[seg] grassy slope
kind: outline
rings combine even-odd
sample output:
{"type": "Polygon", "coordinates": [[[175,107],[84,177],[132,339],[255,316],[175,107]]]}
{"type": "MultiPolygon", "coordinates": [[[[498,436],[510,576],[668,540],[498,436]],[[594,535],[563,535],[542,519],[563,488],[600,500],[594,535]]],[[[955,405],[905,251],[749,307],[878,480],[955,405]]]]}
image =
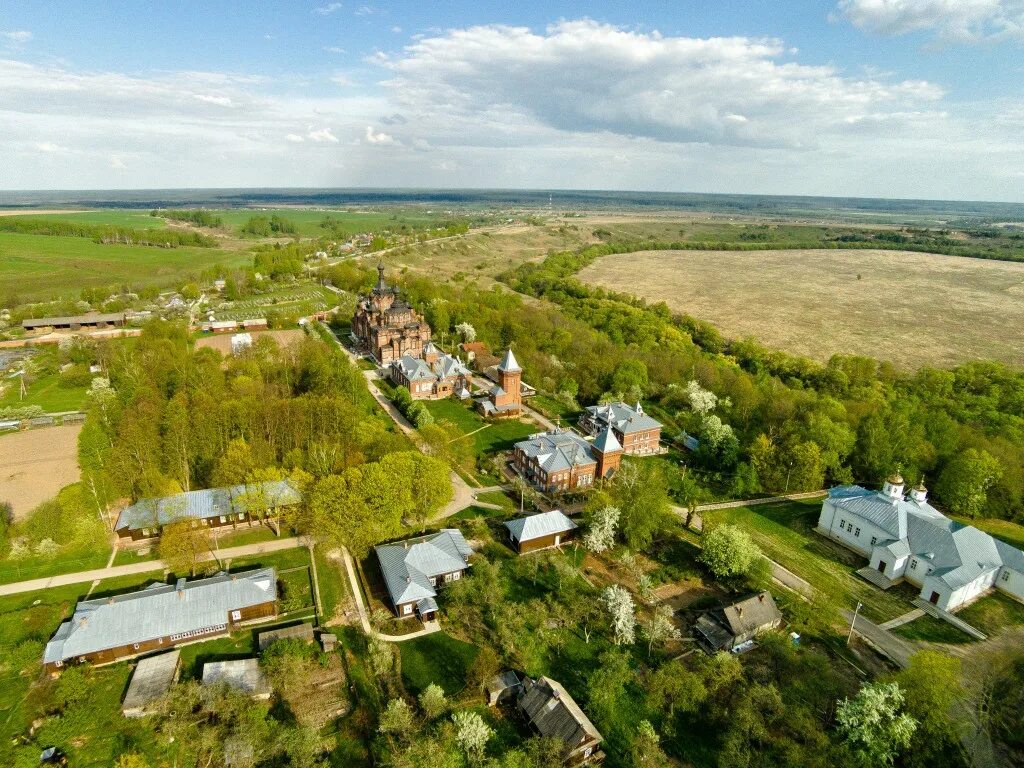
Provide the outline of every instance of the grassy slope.
{"type": "Polygon", "coordinates": [[[522,440],[540,430],[537,425],[513,419],[488,422],[466,406],[451,399],[436,401],[427,401],[426,406],[437,421],[451,421],[465,434],[475,433],[472,437],[475,455],[479,456],[512,449],[515,442],[522,440]]]}
{"type": "Polygon", "coordinates": [[[19,388],[16,383],[10,384],[0,399],[0,407],[12,406],[16,407],[38,405],[48,412],[53,413],[79,410],[85,401],[87,389],[83,387],[64,388],[60,386],[58,373],[39,377],[28,386],[26,396],[21,398],[19,388]]]}
{"type": "Polygon", "coordinates": [[[248,253],[217,248],[182,248],[168,249],[144,246],[110,245],[98,244],[86,238],[42,236],[0,233],[0,283],[5,289],[5,296],[15,295],[22,301],[48,298],[55,295],[77,295],[82,287],[127,284],[135,288],[149,285],[168,286],[215,264],[232,266],[250,263],[251,257],[248,253]]]}
{"type": "Polygon", "coordinates": [[[820,501],[810,501],[728,509],[704,513],[704,524],[733,523],[747,531],[765,554],[807,581],[821,594],[828,609],[835,611],[845,608],[853,609],[858,601],[864,603],[864,614],[873,621],[887,621],[909,610],[909,604],[894,592],[883,592],[855,575],[855,570],[865,564],[852,556],[848,564],[839,559],[847,554],[812,531],[820,511],[820,501]]]}
{"type": "Polygon", "coordinates": [[[465,687],[468,670],[479,651],[476,647],[442,633],[436,633],[402,643],[398,646],[401,654],[403,682],[411,693],[417,694],[431,683],[439,684],[449,696],[457,695],[465,687]]]}

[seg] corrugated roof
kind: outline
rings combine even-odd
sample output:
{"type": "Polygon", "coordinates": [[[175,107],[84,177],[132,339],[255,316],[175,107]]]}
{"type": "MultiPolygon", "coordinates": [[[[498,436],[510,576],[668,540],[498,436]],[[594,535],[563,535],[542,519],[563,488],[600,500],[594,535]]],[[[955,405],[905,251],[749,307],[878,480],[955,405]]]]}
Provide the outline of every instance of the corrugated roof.
{"type": "Polygon", "coordinates": [[[25,319],[22,323],[24,328],[58,325],[105,323],[123,322],[125,318],[124,313],[98,313],[75,316],[63,316],[25,319]]]}
{"type": "Polygon", "coordinates": [[[121,511],[114,530],[138,530],[160,526],[182,519],[205,519],[246,512],[250,508],[274,508],[294,505],[301,502],[301,494],[288,480],[280,480],[221,488],[197,490],[165,497],[140,500],[121,511]]]}
{"type": "Polygon", "coordinates": [[[128,689],[122,704],[122,709],[126,714],[131,711],[140,715],[142,708],[158,699],[168,691],[177,676],[180,654],[180,650],[173,650],[144,658],[139,661],[132,675],[128,689]]]}
{"type": "Polygon", "coordinates": [[[522,542],[540,538],[577,529],[579,526],[558,509],[509,521],[504,524],[512,536],[514,540],[522,542]]]}
{"type": "Polygon", "coordinates": [[[758,594],[732,604],[721,609],[721,614],[724,619],[725,623],[736,637],[759,629],[781,620],[782,616],[776,605],[770,592],[765,591],[758,594]]]}
{"type": "Polygon", "coordinates": [[[44,663],[63,660],[122,646],[226,624],[229,612],[277,600],[276,572],[273,567],[250,572],[235,574],[220,573],[212,577],[187,582],[184,578],[174,585],[155,583],[141,590],[113,597],[81,601],[77,604],[72,618],[62,623],[45,649],[44,663]]]}
{"type": "Polygon", "coordinates": [[[519,707],[542,737],[558,739],[566,743],[573,749],[589,741],[601,741],[603,737],[586,715],[560,683],[547,677],[541,677],[535,681],[529,678],[524,681],[524,691],[519,701],[519,707]]]}
{"type": "Polygon", "coordinates": [[[604,454],[622,450],[622,447],[612,431],[610,427],[605,427],[594,441],[594,448],[604,454]]]}
{"type": "Polygon", "coordinates": [[[565,470],[573,466],[596,464],[592,444],[574,433],[556,429],[551,431],[534,435],[527,440],[516,443],[515,447],[530,458],[536,458],[540,466],[549,472],[565,470]]]}
{"type": "Polygon", "coordinates": [[[391,365],[399,369],[405,378],[410,381],[414,381],[427,379],[431,380],[437,378],[428,365],[423,359],[413,357],[410,355],[406,354],[396,360],[392,361],[391,365]]]}
{"type": "Polygon", "coordinates": [[[468,559],[472,551],[461,532],[456,529],[444,529],[438,533],[390,544],[379,545],[374,548],[392,601],[395,606],[436,596],[436,591],[430,583],[430,578],[458,571],[463,571],[468,565],[468,559]]]}

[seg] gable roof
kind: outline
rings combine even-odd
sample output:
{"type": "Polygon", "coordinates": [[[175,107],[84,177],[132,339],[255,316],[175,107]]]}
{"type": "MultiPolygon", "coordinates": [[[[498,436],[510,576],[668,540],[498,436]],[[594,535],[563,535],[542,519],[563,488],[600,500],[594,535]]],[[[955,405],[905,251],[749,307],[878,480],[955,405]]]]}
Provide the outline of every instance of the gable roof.
{"type": "Polygon", "coordinates": [[[532,540],[577,529],[578,525],[559,510],[553,510],[548,512],[540,513],[505,522],[504,526],[508,529],[513,539],[520,542],[532,540]]]}
{"type": "Polygon", "coordinates": [[[468,559],[472,551],[461,532],[456,529],[445,529],[437,533],[390,544],[379,545],[374,548],[393,604],[397,605],[436,596],[436,592],[429,579],[443,574],[465,570],[468,566],[468,559]]]}
{"type": "Polygon", "coordinates": [[[541,677],[534,681],[528,677],[524,682],[524,691],[519,700],[519,707],[542,737],[558,739],[567,743],[572,749],[589,742],[599,742],[604,738],[560,683],[546,677],[541,677]]]}
{"type": "Polygon", "coordinates": [[[391,365],[398,369],[407,380],[412,381],[437,378],[428,365],[425,360],[406,354],[392,361],[391,365]]]}
{"type": "Polygon", "coordinates": [[[662,428],[662,424],[645,413],[639,403],[634,407],[620,401],[602,405],[590,406],[586,409],[595,423],[612,427],[621,434],[625,435],[641,431],[648,431],[662,428]]]}
{"type": "Polygon", "coordinates": [[[458,376],[469,376],[470,372],[459,359],[448,354],[442,353],[436,361],[431,366],[433,371],[437,377],[443,379],[458,376]]]}
{"type": "Polygon", "coordinates": [[[301,504],[301,494],[289,480],[279,480],[220,488],[198,490],[157,498],[143,499],[122,510],[115,525],[115,530],[137,530],[162,526],[179,519],[207,519],[226,515],[246,513],[250,508],[263,506],[267,509],[301,504]]]}
{"type": "Polygon", "coordinates": [[[721,609],[720,613],[725,624],[734,636],[739,636],[769,625],[781,620],[782,616],[776,605],[772,596],[767,590],[757,594],[733,603],[721,609]]]}
{"type": "Polygon", "coordinates": [[[548,432],[535,434],[527,440],[516,443],[515,447],[528,457],[537,459],[539,466],[549,472],[560,471],[576,466],[582,466],[597,463],[591,443],[574,433],[556,429],[548,432]]]}
{"type": "Polygon", "coordinates": [[[229,612],[267,603],[277,600],[276,569],[268,568],[250,572],[234,574],[221,573],[209,578],[188,581],[181,579],[175,584],[154,583],[141,590],[112,597],[80,601],[71,619],[62,623],[45,648],[44,663],[59,661],[109,649],[227,624],[229,612]]]}

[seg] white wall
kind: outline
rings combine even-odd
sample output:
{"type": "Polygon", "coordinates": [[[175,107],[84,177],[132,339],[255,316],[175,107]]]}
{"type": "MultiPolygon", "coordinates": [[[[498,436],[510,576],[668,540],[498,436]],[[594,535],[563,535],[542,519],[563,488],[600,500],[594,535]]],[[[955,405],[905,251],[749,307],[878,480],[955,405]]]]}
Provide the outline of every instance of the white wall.
{"type": "Polygon", "coordinates": [[[1010,568],[1004,567],[1001,571],[995,582],[995,586],[1002,591],[1007,593],[1020,600],[1024,600],[1024,575],[1010,568]],[[1009,574],[1008,579],[1004,581],[1002,577],[1003,573],[1009,574]]]}

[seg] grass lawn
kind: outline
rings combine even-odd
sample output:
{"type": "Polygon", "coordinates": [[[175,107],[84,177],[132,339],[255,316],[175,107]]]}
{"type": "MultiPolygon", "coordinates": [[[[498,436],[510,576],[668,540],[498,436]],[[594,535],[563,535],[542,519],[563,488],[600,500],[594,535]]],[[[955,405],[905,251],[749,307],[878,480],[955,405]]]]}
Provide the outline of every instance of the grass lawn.
{"type": "Polygon", "coordinates": [[[509,512],[514,512],[518,511],[518,503],[505,493],[501,491],[492,491],[476,495],[478,501],[486,503],[499,505],[509,512]]]}
{"type": "Polygon", "coordinates": [[[1019,549],[1024,549],[1024,525],[1005,520],[990,518],[980,518],[974,519],[959,517],[952,518],[963,524],[972,526],[1002,540],[1019,549]]]}
{"type": "Polygon", "coordinates": [[[36,405],[49,413],[55,413],[80,410],[85,400],[87,387],[61,387],[59,374],[53,373],[38,378],[27,386],[26,396],[22,399],[19,387],[11,385],[0,399],[0,407],[23,407],[36,405]]]}
{"type": "Polygon", "coordinates": [[[907,640],[951,644],[963,644],[973,642],[971,637],[947,622],[926,614],[910,622],[893,629],[893,633],[907,640]]]}
{"type": "Polygon", "coordinates": [[[859,601],[864,605],[863,612],[872,621],[881,623],[909,611],[909,603],[896,593],[882,591],[855,575],[855,571],[866,564],[863,560],[845,551],[813,532],[821,507],[821,501],[806,501],[718,510],[704,514],[704,524],[734,523],[747,532],[759,546],[763,553],[810,583],[821,596],[834,621],[841,608],[853,609],[859,601]]]}
{"type": "Polygon", "coordinates": [[[460,641],[440,632],[398,644],[401,657],[403,682],[410,693],[417,694],[433,683],[440,685],[448,696],[455,696],[465,688],[467,673],[479,650],[476,646],[460,641]]]}
{"type": "Polygon", "coordinates": [[[527,405],[553,421],[560,417],[563,425],[576,424],[582,411],[576,408],[571,408],[556,398],[543,394],[538,394],[527,399],[527,405]]]}
{"type": "Polygon", "coordinates": [[[110,553],[110,548],[105,541],[93,546],[87,546],[77,550],[63,551],[53,557],[36,556],[22,560],[0,559],[0,585],[61,574],[100,568],[106,566],[110,553]]]}
{"type": "Polygon", "coordinates": [[[323,547],[318,546],[314,550],[322,609],[323,614],[321,618],[322,622],[330,621],[339,610],[343,603],[349,595],[349,591],[342,561],[328,559],[323,547]]]}
{"type": "MultiPolygon", "coordinates": [[[[241,527],[233,531],[225,533],[218,537],[217,546],[223,549],[257,543],[261,543],[274,540],[278,538],[269,526],[260,525],[253,528],[241,527]]],[[[289,536],[289,532],[283,532],[281,536],[289,536]]]]}
{"type": "Polygon", "coordinates": [[[486,519],[494,518],[499,519],[503,519],[507,517],[506,511],[502,510],[496,510],[475,506],[470,506],[447,518],[449,521],[464,521],[473,519],[479,517],[486,519]]]}
{"type": "Polygon", "coordinates": [[[988,635],[994,635],[1007,628],[1024,625],[1024,605],[1003,593],[997,591],[982,598],[955,614],[964,621],[988,635]]]}
{"type": "Polygon", "coordinates": [[[473,446],[475,455],[480,456],[510,450],[515,443],[537,433],[541,428],[535,424],[515,419],[487,421],[465,405],[450,399],[435,401],[426,401],[426,406],[437,421],[448,421],[453,423],[466,435],[472,434],[473,446]]]}

